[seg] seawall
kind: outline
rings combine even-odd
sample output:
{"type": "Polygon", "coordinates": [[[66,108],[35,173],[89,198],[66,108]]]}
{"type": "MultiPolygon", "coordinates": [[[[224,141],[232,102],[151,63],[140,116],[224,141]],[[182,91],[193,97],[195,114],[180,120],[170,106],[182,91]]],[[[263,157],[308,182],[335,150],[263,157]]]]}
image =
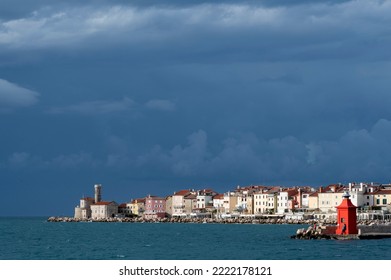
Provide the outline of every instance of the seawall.
{"type": "Polygon", "coordinates": [[[104,222],[109,223],[113,222],[136,223],[208,223],[231,224],[312,224],[315,220],[289,220],[281,218],[263,218],[257,219],[245,217],[240,217],[220,219],[212,218],[168,218],[146,219],[138,217],[132,218],[125,218],[119,217],[99,219],[80,219],[69,217],[50,217],[46,220],[49,222],[104,222]]]}

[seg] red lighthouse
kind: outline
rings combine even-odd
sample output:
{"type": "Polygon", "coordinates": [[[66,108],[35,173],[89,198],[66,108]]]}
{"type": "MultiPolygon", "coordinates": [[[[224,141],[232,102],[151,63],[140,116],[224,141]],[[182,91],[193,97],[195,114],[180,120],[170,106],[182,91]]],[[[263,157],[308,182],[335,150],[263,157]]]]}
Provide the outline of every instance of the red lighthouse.
{"type": "Polygon", "coordinates": [[[357,223],[357,219],[356,212],[357,206],[353,205],[350,199],[350,196],[346,191],[343,195],[343,199],[341,204],[340,205],[336,207],[338,211],[337,222],[338,222],[338,226],[336,230],[336,234],[358,234],[357,223]]]}

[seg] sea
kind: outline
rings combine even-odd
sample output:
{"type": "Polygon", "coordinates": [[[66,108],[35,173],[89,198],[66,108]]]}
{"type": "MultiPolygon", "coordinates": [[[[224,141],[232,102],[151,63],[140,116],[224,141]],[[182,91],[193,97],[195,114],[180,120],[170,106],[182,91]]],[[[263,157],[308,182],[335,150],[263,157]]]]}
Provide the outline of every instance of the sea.
{"type": "Polygon", "coordinates": [[[27,218],[0,218],[0,260],[121,260],[125,259],[140,260],[342,260],[374,260],[378,259],[391,260],[391,239],[369,240],[298,240],[290,238],[298,228],[308,227],[304,225],[233,224],[129,223],[93,223],[89,222],[71,223],[62,222],[58,223],[51,223],[46,221],[46,217],[27,218]]]}

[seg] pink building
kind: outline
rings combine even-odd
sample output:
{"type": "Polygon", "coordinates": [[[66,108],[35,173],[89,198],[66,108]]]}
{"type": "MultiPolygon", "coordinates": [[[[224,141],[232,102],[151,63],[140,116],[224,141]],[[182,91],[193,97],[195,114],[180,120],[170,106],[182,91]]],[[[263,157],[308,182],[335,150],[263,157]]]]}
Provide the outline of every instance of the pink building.
{"type": "Polygon", "coordinates": [[[145,208],[144,217],[145,219],[149,219],[164,218],[166,215],[166,199],[161,197],[153,196],[149,195],[149,196],[145,198],[145,208]]]}

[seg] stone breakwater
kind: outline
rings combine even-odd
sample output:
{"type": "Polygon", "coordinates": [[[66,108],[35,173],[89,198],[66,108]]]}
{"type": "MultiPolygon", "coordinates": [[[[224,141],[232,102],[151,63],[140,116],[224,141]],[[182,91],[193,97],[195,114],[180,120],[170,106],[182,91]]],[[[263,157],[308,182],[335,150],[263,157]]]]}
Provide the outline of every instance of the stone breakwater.
{"type": "MultiPolygon", "coordinates": [[[[113,222],[136,223],[208,223],[231,224],[313,224],[315,220],[289,220],[281,218],[256,218],[240,217],[220,219],[212,218],[169,218],[147,219],[142,218],[138,217],[134,218],[119,218],[119,217],[99,219],[80,219],[69,217],[50,217],[46,220],[49,222],[102,222],[109,223],[113,222]]],[[[330,223],[331,221],[325,221],[324,222],[330,223]]]]}
{"type": "Polygon", "coordinates": [[[322,226],[310,226],[306,229],[304,228],[298,229],[295,235],[291,236],[291,239],[332,239],[332,237],[333,236],[322,233],[322,230],[325,228],[322,226]]]}
{"type": "Polygon", "coordinates": [[[292,239],[339,239],[337,240],[346,239],[355,239],[386,238],[384,237],[391,238],[391,221],[375,220],[369,220],[367,221],[361,221],[357,222],[357,226],[359,230],[360,234],[342,235],[336,235],[335,233],[336,225],[330,224],[329,225],[318,223],[320,224],[314,224],[308,227],[307,229],[303,228],[297,230],[296,234],[291,236],[292,239]]]}
{"type": "MultiPolygon", "coordinates": [[[[113,222],[138,223],[200,223],[239,224],[299,224],[312,225],[317,224],[316,228],[320,231],[320,226],[332,225],[336,225],[336,221],[332,219],[325,219],[321,220],[309,219],[298,220],[296,219],[272,218],[268,218],[264,217],[258,218],[240,217],[220,219],[214,218],[207,218],[181,217],[146,219],[139,217],[130,218],[128,217],[118,217],[98,219],[79,219],[71,217],[50,217],[46,220],[49,222],[104,222],[108,223],[113,222]]],[[[390,221],[374,220],[362,220],[357,222],[358,227],[363,226],[367,226],[386,225],[390,224],[390,221]]]]}

